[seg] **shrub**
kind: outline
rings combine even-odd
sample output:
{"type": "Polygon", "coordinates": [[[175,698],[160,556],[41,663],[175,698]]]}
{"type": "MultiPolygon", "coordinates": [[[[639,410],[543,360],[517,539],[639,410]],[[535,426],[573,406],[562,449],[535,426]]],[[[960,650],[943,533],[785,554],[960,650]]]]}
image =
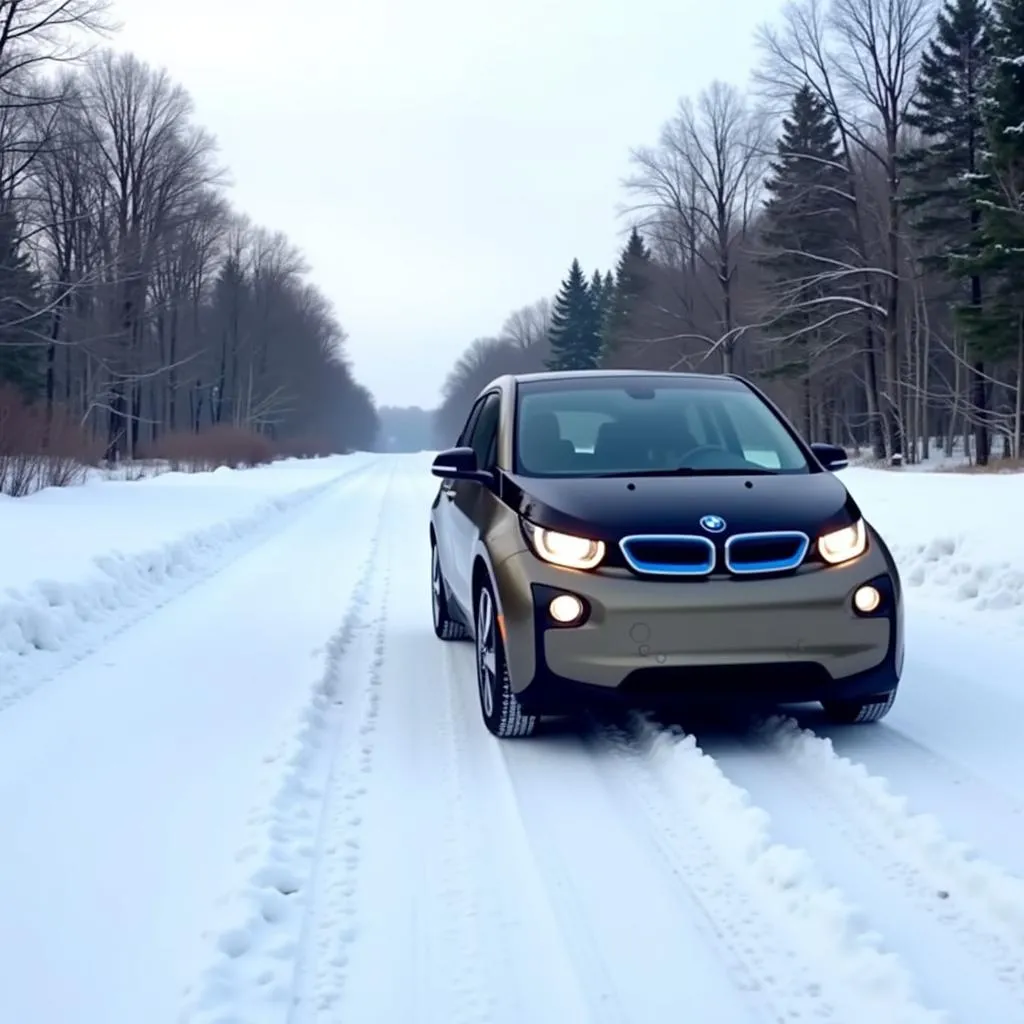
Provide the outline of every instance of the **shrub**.
{"type": "Polygon", "coordinates": [[[147,449],[146,457],[165,460],[172,471],[203,472],[222,467],[237,468],[258,466],[271,462],[275,454],[273,445],[266,437],[252,430],[228,424],[220,424],[197,433],[181,432],[165,435],[147,449]]]}
{"type": "Polygon", "coordinates": [[[63,408],[54,405],[48,415],[45,403],[28,401],[15,389],[5,386],[0,388],[0,493],[12,496],[23,496],[48,487],[63,487],[83,482],[89,465],[95,465],[100,455],[99,446],[82,426],[63,408]]]}

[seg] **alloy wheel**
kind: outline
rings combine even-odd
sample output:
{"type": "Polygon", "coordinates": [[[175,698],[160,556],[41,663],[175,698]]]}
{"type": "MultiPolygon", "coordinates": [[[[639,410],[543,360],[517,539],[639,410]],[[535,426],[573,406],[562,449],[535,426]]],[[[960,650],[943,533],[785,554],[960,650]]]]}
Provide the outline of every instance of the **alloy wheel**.
{"type": "Polygon", "coordinates": [[[486,587],[481,590],[478,603],[477,628],[477,670],[481,701],[485,716],[493,716],[495,704],[495,689],[497,685],[496,627],[493,598],[486,587]]]}
{"type": "Polygon", "coordinates": [[[442,585],[439,560],[436,544],[432,549],[431,579],[432,593],[432,603],[433,619],[435,628],[440,628],[441,622],[441,591],[442,585]]]}

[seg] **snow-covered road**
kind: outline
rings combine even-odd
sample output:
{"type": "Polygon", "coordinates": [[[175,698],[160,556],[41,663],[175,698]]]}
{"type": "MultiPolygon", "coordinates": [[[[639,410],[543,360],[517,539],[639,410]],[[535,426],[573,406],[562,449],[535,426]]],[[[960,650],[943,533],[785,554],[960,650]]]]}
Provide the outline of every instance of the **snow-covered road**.
{"type": "Polygon", "coordinates": [[[717,1024],[769,1022],[1024,1024],[1024,683],[1024,633],[972,630],[970,615],[912,602],[904,690],[891,716],[877,727],[825,728],[811,712],[761,723],[710,723],[685,736],[677,726],[645,722],[561,724],[528,741],[496,742],[479,722],[471,647],[435,641],[430,624],[426,512],[435,489],[426,456],[386,456],[341,470],[311,467],[287,485],[307,497],[179,584],[172,582],[113,630],[93,623],[59,665],[45,651],[22,659],[17,698],[0,712],[0,876],[8,882],[0,918],[0,1021],[39,1024],[646,1024],[666,1018],[717,1024]]]}

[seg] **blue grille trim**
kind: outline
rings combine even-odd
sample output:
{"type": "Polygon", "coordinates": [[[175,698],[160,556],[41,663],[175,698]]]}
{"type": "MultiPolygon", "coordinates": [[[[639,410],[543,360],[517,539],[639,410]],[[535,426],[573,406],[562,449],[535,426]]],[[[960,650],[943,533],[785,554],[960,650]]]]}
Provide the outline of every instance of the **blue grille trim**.
{"type": "Polygon", "coordinates": [[[798,531],[773,531],[732,535],[725,543],[724,560],[726,569],[731,573],[738,575],[750,575],[789,571],[796,569],[803,563],[810,547],[810,538],[805,533],[798,531]],[[739,542],[771,541],[772,540],[788,540],[798,543],[797,551],[791,558],[735,564],[733,560],[733,546],[739,542]]]}
{"type": "Polygon", "coordinates": [[[635,572],[650,575],[693,577],[703,577],[711,574],[715,568],[717,557],[715,545],[709,538],[697,535],[655,534],[643,534],[624,537],[619,541],[619,547],[628,566],[635,572]],[[630,551],[630,545],[636,543],[665,544],[684,544],[703,551],[705,556],[704,561],[696,565],[682,565],[671,563],[650,562],[637,559],[630,551]]]}

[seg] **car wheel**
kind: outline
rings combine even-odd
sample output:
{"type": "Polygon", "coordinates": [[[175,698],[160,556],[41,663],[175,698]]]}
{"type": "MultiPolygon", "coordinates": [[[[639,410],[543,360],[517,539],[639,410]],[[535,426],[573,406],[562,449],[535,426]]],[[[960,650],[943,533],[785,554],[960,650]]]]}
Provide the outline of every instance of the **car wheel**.
{"type": "Polygon", "coordinates": [[[887,715],[895,702],[897,692],[894,690],[881,700],[876,702],[844,701],[821,701],[826,716],[829,721],[838,724],[865,724],[879,721],[887,715]]]}
{"type": "Polygon", "coordinates": [[[497,619],[495,600],[490,585],[486,583],[478,590],[475,622],[476,668],[482,717],[490,732],[500,738],[524,737],[533,734],[539,718],[525,713],[513,693],[500,630],[497,619]]]}
{"type": "Polygon", "coordinates": [[[443,577],[436,543],[431,544],[431,575],[433,624],[435,633],[438,638],[449,641],[468,639],[468,631],[465,626],[450,615],[445,585],[443,577]]]}

